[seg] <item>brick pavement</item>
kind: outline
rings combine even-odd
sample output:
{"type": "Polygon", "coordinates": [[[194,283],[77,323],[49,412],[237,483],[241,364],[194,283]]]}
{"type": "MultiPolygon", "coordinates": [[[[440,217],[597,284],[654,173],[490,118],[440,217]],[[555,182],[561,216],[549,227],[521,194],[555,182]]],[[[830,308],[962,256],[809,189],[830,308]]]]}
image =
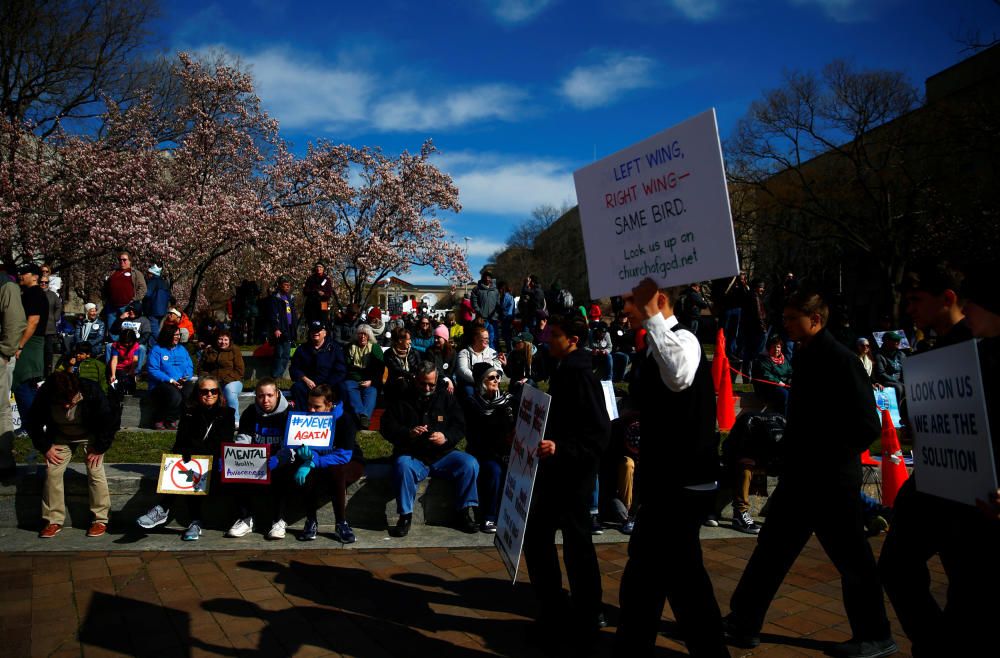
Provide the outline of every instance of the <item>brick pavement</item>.
{"type": "MultiPolygon", "coordinates": [[[[512,588],[494,548],[402,548],[393,550],[325,551],[140,552],[33,554],[8,553],[0,556],[0,654],[7,656],[100,656],[121,655],[166,656],[427,656],[536,655],[523,641],[534,607],[524,576],[512,588]]],[[[849,638],[837,574],[813,538],[800,557],[770,610],[761,648],[751,651],[731,649],[732,656],[822,656],[825,643],[849,638]]],[[[723,610],[754,546],[753,538],[703,540],[705,558],[723,610]]],[[[624,543],[598,546],[609,621],[617,620],[617,588],[627,554],[624,543]]],[[[664,613],[661,655],[683,655],[683,646],[670,638],[674,630],[669,608],[664,613]]],[[[935,594],[942,595],[946,586],[940,564],[932,563],[935,594]]],[[[909,655],[909,646],[889,608],[901,656],[909,655]]],[[[603,633],[598,655],[610,655],[612,628],[603,633]]]]}

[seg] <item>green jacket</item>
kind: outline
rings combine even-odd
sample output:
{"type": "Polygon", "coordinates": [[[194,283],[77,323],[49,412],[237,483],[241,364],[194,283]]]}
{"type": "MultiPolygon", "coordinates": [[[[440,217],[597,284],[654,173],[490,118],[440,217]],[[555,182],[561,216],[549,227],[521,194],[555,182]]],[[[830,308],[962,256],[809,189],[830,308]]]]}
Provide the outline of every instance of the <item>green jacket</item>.
{"type": "MultiPolygon", "coordinates": [[[[80,378],[92,381],[97,384],[101,389],[102,393],[107,394],[109,387],[107,373],[107,367],[105,363],[99,359],[93,358],[88,358],[79,364],[78,373],[80,378]]],[[[70,370],[68,362],[64,362],[56,370],[70,370]]]]}
{"type": "Polygon", "coordinates": [[[774,363],[768,354],[761,354],[754,360],[754,378],[772,382],[779,382],[785,384],[790,384],[792,377],[792,368],[790,360],[787,356],[784,361],[780,366],[774,363]]]}

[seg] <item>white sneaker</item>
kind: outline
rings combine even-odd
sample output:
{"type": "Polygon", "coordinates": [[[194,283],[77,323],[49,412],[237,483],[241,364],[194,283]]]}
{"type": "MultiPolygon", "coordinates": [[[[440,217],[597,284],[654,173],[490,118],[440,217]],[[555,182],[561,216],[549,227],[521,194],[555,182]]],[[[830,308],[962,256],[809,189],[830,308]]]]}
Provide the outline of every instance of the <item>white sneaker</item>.
{"type": "Polygon", "coordinates": [[[287,523],[283,520],[277,520],[272,526],[267,535],[267,538],[273,540],[280,540],[285,538],[286,534],[287,523]]]}
{"type": "Polygon", "coordinates": [[[229,530],[226,535],[227,537],[236,538],[245,536],[251,532],[252,532],[254,525],[253,518],[250,517],[246,519],[238,519],[229,530]]]}

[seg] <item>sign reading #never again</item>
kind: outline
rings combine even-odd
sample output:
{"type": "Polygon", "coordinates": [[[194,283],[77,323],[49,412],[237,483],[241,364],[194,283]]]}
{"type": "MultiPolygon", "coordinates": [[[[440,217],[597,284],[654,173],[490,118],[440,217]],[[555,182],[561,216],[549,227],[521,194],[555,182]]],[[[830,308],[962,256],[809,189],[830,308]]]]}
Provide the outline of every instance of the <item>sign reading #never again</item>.
{"type": "Polygon", "coordinates": [[[285,441],[286,447],[308,446],[312,448],[326,449],[331,447],[334,435],[335,417],[334,413],[315,413],[289,412],[286,426],[285,441]]]}
{"type": "Polygon", "coordinates": [[[574,176],[585,247],[591,298],[618,295],[629,291],[643,279],[649,276],[662,288],[735,275],[739,270],[722,155],[714,109],[710,109],[658,134],[575,172],[574,176]]]}

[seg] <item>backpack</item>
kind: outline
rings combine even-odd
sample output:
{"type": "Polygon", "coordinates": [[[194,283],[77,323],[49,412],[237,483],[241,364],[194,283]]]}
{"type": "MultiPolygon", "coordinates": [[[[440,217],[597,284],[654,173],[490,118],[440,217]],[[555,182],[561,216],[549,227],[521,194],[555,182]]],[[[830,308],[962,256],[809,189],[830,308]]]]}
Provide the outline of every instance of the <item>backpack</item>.
{"type": "Polygon", "coordinates": [[[740,414],[727,438],[723,443],[722,449],[724,462],[730,465],[737,463],[742,458],[753,458],[759,466],[766,468],[770,473],[780,470],[778,462],[780,445],[785,431],[786,419],[782,414],[771,412],[755,412],[747,411],[740,414]]]}
{"type": "Polygon", "coordinates": [[[563,311],[573,308],[574,304],[573,294],[568,289],[562,288],[557,294],[557,303],[563,311]]]}

